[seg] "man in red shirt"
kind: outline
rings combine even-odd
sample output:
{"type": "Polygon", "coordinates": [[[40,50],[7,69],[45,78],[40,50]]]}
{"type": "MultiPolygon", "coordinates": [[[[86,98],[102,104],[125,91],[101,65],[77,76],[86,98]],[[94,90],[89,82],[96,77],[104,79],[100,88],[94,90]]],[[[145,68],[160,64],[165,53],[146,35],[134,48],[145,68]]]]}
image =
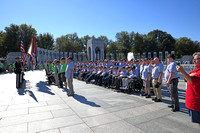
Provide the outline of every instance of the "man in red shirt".
{"type": "Polygon", "coordinates": [[[199,129],[200,127],[200,52],[197,52],[193,54],[194,60],[193,58],[194,65],[196,68],[196,69],[192,71],[188,74],[184,71],[183,67],[179,65],[178,67],[177,65],[177,71],[183,74],[184,77],[187,82],[186,98],[185,102],[186,106],[189,110],[189,114],[191,117],[191,121],[199,124],[199,129]]]}

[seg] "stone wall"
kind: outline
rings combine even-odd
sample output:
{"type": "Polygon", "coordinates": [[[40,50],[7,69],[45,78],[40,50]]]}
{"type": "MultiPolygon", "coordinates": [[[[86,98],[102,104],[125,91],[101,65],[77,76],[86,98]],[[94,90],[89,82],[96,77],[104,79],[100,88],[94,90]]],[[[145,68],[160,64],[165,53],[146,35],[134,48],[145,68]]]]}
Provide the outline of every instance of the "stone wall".
{"type": "Polygon", "coordinates": [[[7,56],[7,62],[8,64],[13,63],[15,63],[15,59],[16,57],[20,57],[21,59],[21,52],[9,52],[7,56]]]}

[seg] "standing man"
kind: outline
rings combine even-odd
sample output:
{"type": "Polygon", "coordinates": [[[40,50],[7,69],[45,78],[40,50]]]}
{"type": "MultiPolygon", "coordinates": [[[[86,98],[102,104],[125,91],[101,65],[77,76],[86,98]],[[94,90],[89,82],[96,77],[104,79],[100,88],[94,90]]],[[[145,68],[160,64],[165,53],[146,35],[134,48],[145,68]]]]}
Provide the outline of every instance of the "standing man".
{"type": "Polygon", "coordinates": [[[55,85],[58,86],[58,70],[57,59],[54,59],[53,63],[54,65],[53,64],[54,75],[55,81],[55,85]]]}
{"type": "Polygon", "coordinates": [[[169,90],[171,97],[172,101],[172,105],[167,107],[173,108],[172,109],[173,112],[181,110],[179,108],[178,90],[177,88],[178,84],[178,75],[176,67],[177,65],[176,66],[175,55],[173,54],[169,54],[167,58],[167,61],[168,65],[165,71],[166,86],[170,89],[169,90]]]}
{"type": "Polygon", "coordinates": [[[152,59],[152,63],[154,64],[152,67],[152,85],[155,96],[156,97],[152,99],[153,101],[158,102],[162,102],[161,91],[162,78],[163,70],[164,68],[162,63],[160,63],[158,57],[155,57],[153,61],[152,59]]]}
{"type": "Polygon", "coordinates": [[[144,61],[145,59],[145,64],[146,64],[143,69],[142,74],[143,84],[145,88],[145,93],[142,95],[147,97],[145,98],[151,98],[150,91],[150,86],[151,74],[152,70],[150,66],[150,59],[148,58],[149,59],[145,58],[144,61]]]}
{"type": "Polygon", "coordinates": [[[61,66],[60,71],[61,75],[60,73],[61,78],[60,87],[63,88],[63,81],[65,85],[65,90],[62,91],[67,91],[67,84],[65,74],[66,69],[67,65],[65,61],[65,59],[63,56],[61,59],[61,66]]]}
{"type": "Polygon", "coordinates": [[[16,87],[17,89],[20,88],[20,80],[21,68],[21,64],[19,58],[19,57],[14,58],[16,59],[15,66],[16,82],[16,87]]]}
{"type": "Polygon", "coordinates": [[[73,73],[74,67],[72,59],[72,57],[68,57],[66,61],[68,65],[67,66],[66,71],[65,75],[66,73],[67,84],[68,82],[69,91],[67,95],[69,96],[73,96],[74,95],[73,84],[73,73]]]}

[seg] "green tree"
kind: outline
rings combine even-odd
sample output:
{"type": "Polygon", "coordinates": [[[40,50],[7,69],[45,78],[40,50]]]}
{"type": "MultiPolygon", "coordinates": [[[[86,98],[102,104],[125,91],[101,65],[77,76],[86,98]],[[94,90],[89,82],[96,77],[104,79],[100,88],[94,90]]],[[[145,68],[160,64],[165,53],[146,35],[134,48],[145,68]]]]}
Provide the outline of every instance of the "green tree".
{"type": "Polygon", "coordinates": [[[80,43],[82,48],[83,49],[81,50],[86,52],[87,50],[87,41],[92,38],[88,35],[85,36],[80,38],[80,43]]]}
{"type": "Polygon", "coordinates": [[[18,25],[12,24],[11,23],[10,27],[5,27],[6,34],[4,42],[6,44],[4,44],[6,52],[7,52],[6,54],[9,52],[19,52],[20,50],[20,29],[18,25]]]}
{"type": "Polygon", "coordinates": [[[155,51],[159,52],[157,51],[162,51],[164,54],[164,51],[171,51],[175,49],[175,40],[171,35],[166,32],[164,32],[160,30],[155,30],[150,32],[149,32],[146,37],[145,40],[145,44],[147,47],[147,49],[146,53],[147,51],[151,52],[155,51]]]}
{"type": "Polygon", "coordinates": [[[0,31],[0,57],[5,57],[6,55],[5,45],[4,41],[5,39],[6,33],[2,31],[0,31]]]}
{"type": "Polygon", "coordinates": [[[34,36],[36,36],[37,31],[33,28],[32,27],[30,24],[29,26],[25,24],[21,24],[20,27],[20,32],[22,32],[23,38],[23,43],[25,51],[26,52],[27,52],[32,38],[34,36]]]}
{"type": "Polygon", "coordinates": [[[58,37],[56,40],[56,46],[55,47],[56,51],[63,52],[65,52],[64,42],[67,41],[67,40],[65,36],[60,36],[62,37],[58,37]]]}
{"type": "Polygon", "coordinates": [[[145,46],[143,40],[143,35],[142,35],[137,32],[134,37],[134,46],[133,46],[135,54],[136,53],[140,53],[144,52],[145,48],[145,46]]]}
{"type": "Polygon", "coordinates": [[[116,36],[118,47],[120,52],[124,53],[125,55],[126,57],[127,55],[127,53],[130,52],[132,47],[133,47],[134,43],[134,33],[133,31],[130,35],[127,31],[124,31],[117,33],[116,36]]]}
{"type": "Polygon", "coordinates": [[[106,58],[107,49],[108,45],[109,47],[110,41],[106,36],[101,36],[97,38],[103,40],[104,46],[104,58],[106,58]]]}
{"type": "Polygon", "coordinates": [[[190,39],[186,37],[183,37],[179,39],[176,41],[176,55],[179,59],[180,58],[184,55],[191,55],[195,52],[199,51],[200,47],[199,48],[199,44],[198,42],[194,42],[190,39]]]}
{"type": "Polygon", "coordinates": [[[54,44],[53,46],[54,42],[53,35],[52,35],[49,33],[45,33],[43,34],[39,34],[39,36],[37,38],[38,47],[44,48],[50,50],[54,49],[54,44]]]}
{"type": "Polygon", "coordinates": [[[115,42],[110,42],[109,46],[107,48],[108,53],[116,53],[118,50],[117,43],[115,42]]]}

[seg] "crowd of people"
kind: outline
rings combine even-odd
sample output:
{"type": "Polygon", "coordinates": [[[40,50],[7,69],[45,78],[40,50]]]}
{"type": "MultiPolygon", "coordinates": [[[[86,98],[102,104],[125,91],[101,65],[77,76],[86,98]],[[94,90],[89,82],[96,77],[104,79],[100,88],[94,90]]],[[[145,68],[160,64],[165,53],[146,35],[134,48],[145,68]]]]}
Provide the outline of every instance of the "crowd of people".
{"type": "Polygon", "coordinates": [[[66,92],[68,96],[72,96],[74,95],[73,82],[73,75],[74,67],[72,57],[68,57],[66,60],[64,57],[60,59],[60,61],[59,62],[56,58],[53,62],[45,62],[45,66],[46,76],[47,74],[49,84],[52,84],[53,81],[57,87],[58,86],[59,88],[63,88],[63,82],[65,87],[63,91],[66,92]],[[69,91],[68,92],[67,86],[69,87],[69,91]]]}
{"type": "MultiPolygon", "coordinates": [[[[129,93],[135,92],[139,92],[143,96],[147,98],[152,98],[152,100],[156,102],[162,102],[162,92],[161,88],[163,83],[161,82],[165,81],[171,98],[172,104],[168,106],[174,112],[181,110],[179,106],[178,89],[178,72],[182,73],[187,83],[186,100],[186,106],[189,110],[189,114],[191,117],[192,122],[198,123],[200,128],[200,88],[199,90],[200,82],[200,52],[198,52],[193,55],[194,57],[193,62],[196,68],[196,69],[191,72],[188,75],[183,68],[183,67],[176,63],[175,59],[175,55],[171,54],[170,53],[166,59],[167,65],[164,73],[164,65],[160,62],[158,57],[152,58],[154,59],[147,58],[139,60],[135,60],[125,61],[126,60],[112,61],[108,60],[92,62],[77,62],[73,63],[73,59],[70,57],[66,58],[61,58],[60,61],[56,59],[52,62],[45,62],[44,67],[45,65],[46,75],[47,75],[49,84],[53,83],[60,88],[66,87],[62,90],[67,93],[68,96],[73,96],[75,92],[73,88],[73,78],[84,81],[87,83],[91,83],[113,89],[116,91],[123,91],[129,93]],[[155,96],[152,97],[151,87],[155,96]],[[162,80],[164,76],[165,80],[162,80]]],[[[16,58],[15,69],[17,83],[20,81],[19,78],[21,74],[17,69],[20,68],[19,58],[16,58]]]]}

